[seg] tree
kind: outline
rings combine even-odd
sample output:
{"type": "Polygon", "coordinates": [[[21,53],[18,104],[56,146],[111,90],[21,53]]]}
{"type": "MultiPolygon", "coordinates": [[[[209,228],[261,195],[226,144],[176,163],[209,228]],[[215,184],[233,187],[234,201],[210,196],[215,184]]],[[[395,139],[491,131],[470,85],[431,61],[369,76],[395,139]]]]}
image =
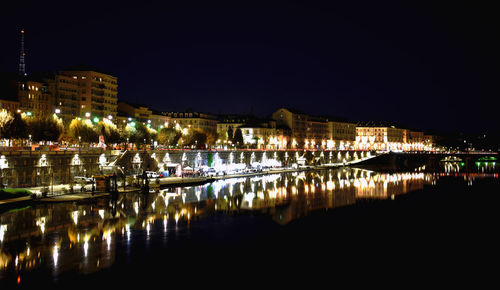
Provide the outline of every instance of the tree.
{"type": "Polygon", "coordinates": [[[201,130],[197,129],[192,129],[188,134],[188,135],[184,137],[184,145],[187,146],[191,146],[195,145],[198,148],[204,146],[205,143],[206,145],[207,138],[207,134],[201,130]]]}
{"type": "Polygon", "coordinates": [[[206,144],[210,145],[214,145],[216,142],[216,135],[214,133],[208,132],[206,134],[207,138],[205,142],[206,144]]]}
{"type": "Polygon", "coordinates": [[[0,112],[0,136],[1,138],[10,139],[9,134],[10,128],[14,118],[12,114],[3,108],[0,112]]]}
{"type": "Polygon", "coordinates": [[[143,124],[138,122],[132,126],[128,124],[125,129],[125,136],[130,140],[128,141],[134,143],[138,146],[140,144],[149,144],[150,140],[155,140],[157,135],[157,131],[149,128],[143,124]]]}
{"type": "Polygon", "coordinates": [[[233,130],[232,126],[229,126],[227,132],[227,140],[233,142],[233,138],[234,138],[233,134],[233,130]]]}
{"type": "Polygon", "coordinates": [[[217,138],[219,142],[223,142],[227,140],[228,140],[227,131],[219,131],[217,134],[217,138]]]}
{"type": "Polygon", "coordinates": [[[99,134],[100,135],[104,136],[104,141],[105,139],[106,144],[115,144],[123,142],[124,140],[123,134],[119,131],[116,125],[109,120],[108,119],[104,119],[98,123],[97,126],[97,130],[99,134]]]}
{"type": "Polygon", "coordinates": [[[98,143],[98,134],[93,124],[89,119],[84,119],[76,118],[71,121],[69,126],[68,133],[75,141],[87,143],[98,143]]]}
{"type": "Polygon", "coordinates": [[[54,115],[52,116],[30,117],[26,117],[25,121],[26,121],[28,132],[32,137],[32,140],[36,142],[47,141],[58,141],[64,129],[63,124],[61,119],[54,115]]]}
{"type": "Polygon", "coordinates": [[[0,137],[7,139],[27,139],[28,135],[27,127],[25,122],[22,118],[20,114],[16,113],[11,113],[3,109],[0,112],[0,137]]]}
{"type": "Polygon", "coordinates": [[[164,127],[166,128],[162,128],[158,134],[157,140],[160,144],[168,146],[175,146],[182,135],[182,133],[178,131],[171,127],[164,127]]]}
{"type": "Polygon", "coordinates": [[[233,140],[233,144],[237,145],[236,146],[236,147],[240,147],[244,145],[244,142],[242,132],[240,128],[237,128],[234,135],[233,140]]]}

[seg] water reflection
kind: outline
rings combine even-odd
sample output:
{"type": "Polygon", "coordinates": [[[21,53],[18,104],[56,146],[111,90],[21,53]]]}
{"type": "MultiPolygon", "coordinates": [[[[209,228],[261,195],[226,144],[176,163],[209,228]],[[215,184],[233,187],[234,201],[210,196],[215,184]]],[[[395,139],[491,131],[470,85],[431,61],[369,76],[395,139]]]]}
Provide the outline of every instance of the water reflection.
{"type": "Polygon", "coordinates": [[[245,214],[256,211],[268,215],[277,223],[285,225],[316,210],[336,208],[354,204],[358,199],[394,199],[398,196],[434,184],[441,176],[462,174],[465,180],[472,182],[477,177],[498,177],[498,173],[461,173],[452,166],[450,170],[437,174],[418,172],[396,173],[381,173],[365,170],[348,168],[328,171],[266,175],[249,178],[236,178],[216,181],[205,185],[181,188],[171,188],[147,195],[132,193],[91,203],[70,203],[44,204],[0,214],[0,279],[6,277],[17,277],[18,274],[38,268],[51,269],[54,277],[65,271],[91,273],[114,264],[118,241],[125,243],[129,252],[130,241],[141,238],[147,242],[153,239],[163,239],[166,243],[172,233],[189,232],[190,223],[216,213],[245,214]]]}

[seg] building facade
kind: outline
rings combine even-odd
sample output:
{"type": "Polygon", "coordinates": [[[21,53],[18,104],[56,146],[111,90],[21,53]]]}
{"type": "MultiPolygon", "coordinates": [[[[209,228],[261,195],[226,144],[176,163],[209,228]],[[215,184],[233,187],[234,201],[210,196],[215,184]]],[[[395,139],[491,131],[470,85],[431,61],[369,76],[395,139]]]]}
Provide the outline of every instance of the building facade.
{"type": "Polygon", "coordinates": [[[348,122],[342,121],[334,121],[329,119],[328,124],[329,138],[327,142],[327,148],[332,148],[341,150],[352,149],[354,148],[354,144],[356,140],[356,124],[348,122]]]}
{"type": "MultiPolygon", "coordinates": [[[[112,119],[116,117],[117,113],[117,78],[114,76],[93,70],[89,69],[76,69],[72,70],[64,70],[59,72],[60,75],[71,78],[77,82],[78,82],[78,88],[79,114],[80,117],[89,116],[92,118],[105,118],[112,119]]],[[[64,103],[59,101],[62,107],[64,103]]],[[[61,108],[62,112],[66,108],[61,108]]],[[[66,80],[68,78],[60,78],[66,80]]],[[[60,95],[62,92],[58,92],[60,95]]]]}
{"type": "Polygon", "coordinates": [[[277,121],[277,126],[282,127],[286,127],[290,129],[290,133],[289,148],[304,148],[306,140],[308,136],[307,123],[308,119],[307,115],[299,111],[283,108],[281,108],[272,114],[272,118],[277,121]]]}
{"type": "Polygon", "coordinates": [[[398,128],[392,125],[382,123],[368,122],[363,123],[358,123],[356,130],[356,135],[355,148],[362,150],[401,151],[412,151],[431,150],[432,145],[426,148],[424,144],[424,133],[420,131],[415,131],[408,129],[398,128]]]}
{"type": "Polygon", "coordinates": [[[197,112],[168,112],[162,114],[167,117],[176,128],[185,132],[191,129],[197,129],[202,131],[209,135],[213,136],[215,139],[217,132],[217,124],[218,122],[216,116],[208,114],[197,112]]]}
{"type": "Polygon", "coordinates": [[[19,101],[3,99],[0,96],[0,109],[4,109],[10,112],[18,112],[19,109],[20,111],[20,105],[19,101]]]}
{"type": "Polygon", "coordinates": [[[74,118],[80,115],[80,111],[81,107],[80,102],[80,85],[78,80],[70,76],[53,73],[44,77],[46,83],[54,101],[54,107],[58,112],[58,116],[62,118],[63,122],[67,125],[74,118]]]}
{"type": "Polygon", "coordinates": [[[169,123],[169,117],[166,116],[157,111],[153,110],[149,108],[144,105],[135,104],[122,101],[118,101],[118,114],[116,120],[116,124],[119,126],[131,121],[138,121],[151,128],[156,130],[160,130],[164,127],[168,127],[169,123]]]}
{"type": "Polygon", "coordinates": [[[404,141],[405,137],[405,133],[403,129],[397,128],[394,126],[371,122],[364,123],[357,123],[356,132],[355,149],[364,150],[380,150],[384,151],[393,150],[403,150],[404,141]]]}
{"type": "Polygon", "coordinates": [[[21,113],[25,113],[29,116],[47,116],[52,114],[55,112],[54,107],[54,100],[52,94],[50,94],[47,84],[43,82],[26,79],[18,81],[18,95],[20,106],[21,113]]]}

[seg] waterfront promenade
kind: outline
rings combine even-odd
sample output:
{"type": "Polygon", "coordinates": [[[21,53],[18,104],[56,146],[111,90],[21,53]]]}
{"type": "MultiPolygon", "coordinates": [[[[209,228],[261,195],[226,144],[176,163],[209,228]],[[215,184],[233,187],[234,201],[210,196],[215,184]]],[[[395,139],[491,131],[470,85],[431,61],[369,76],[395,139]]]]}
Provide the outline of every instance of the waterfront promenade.
{"type": "MultiPolygon", "coordinates": [[[[197,185],[213,181],[234,178],[239,178],[257,176],[271,174],[276,174],[312,170],[319,170],[354,165],[377,156],[371,156],[365,158],[344,163],[332,163],[315,166],[301,166],[297,168],[274,168],[257,172],[250,172],[209,177],[204,176],[198,177],[169,177],[155,178],[150,180],[150,190],[155,190],[161,187],[177,186],[177,187],[197,185]]],[[[18,203],[41,202],[70,202],[101,197],[110,195],[110,192],[96,192],[92,193],[92,184],[82,185],[74,185],[73,192],[68,192],[69,184],[60,184],[49,187],[49,192],[46,197],[41,197],[41,193],[42,187],[31,187],[26,189],[37,195],[37,199],[29,196],[0,200],[0,207],[6,205],[10,205],[18,203]]],[[[126,186],[125,188],[118,182],[118,193],[133,192],[138,192],[142,189],[132,186],[126,186]]]]}

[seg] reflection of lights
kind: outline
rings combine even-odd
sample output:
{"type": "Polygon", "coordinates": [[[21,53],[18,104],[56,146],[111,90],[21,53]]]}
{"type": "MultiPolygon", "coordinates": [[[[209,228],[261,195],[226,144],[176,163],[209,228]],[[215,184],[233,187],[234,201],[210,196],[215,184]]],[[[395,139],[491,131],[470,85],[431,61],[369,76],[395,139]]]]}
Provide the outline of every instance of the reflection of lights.
{"type": "Polygon", "coordinates": [[[54,266],[57,267],[59,253],[59,249],[57,245],[54,245],[53,252],[54,266]]]}
{"type": "Polygon", "coordinates": [[[104,210],[102,209],[100,210],[98,210],[99,216],[100,214],[101,219],[104,219],[104,210]]]}
{"type": "Polygon", "coordinates": [[[73,211],[71,215],[75,225],[77,225],[78,221],[78,217],[79,213],[78,211],[73,211]]]}
{"type": "Polygon", "coordinates": [[[138,208],[139,210],[138,203],[139,202],[134,202],[134,205],[133,206],[136,214],[138,214],[138,208]]]}
{"type": "Polygon", "coordinates": [[[244,196],[244,201],[248,202],[248,208],[252,208],[252,204],[254,197],[255,199],[255,194],[252,192],[248,193],[244,196]]]}
{"type": "Polygon", "coordinates": [[[110,250],[111,238],[108,234],[107,240],[106,238],[107,242],[107,250],[109,251],[110,250]]]}
{"type": "Polygon", "coordinates": [[[328,191],[329,190],[330,191],[335,189],[335,184],[331,181],[327,181],[326,187],[328,191]]]}
{"type": "Polygon", "coordinates": [[[87,239],[85,239],[84,246],[83,245],[84,252],[84,256],[87,257],[88,251],[88,245],[89,247],[87,239]]]}
{"type": "Polygon", "coordinates": [[[38,218],[36,222],[36,225],[39,226],[42,232],[42,235],[45,231],[45,225],[46,221],[45,217],[40,217],[42,218],[38,218]]]}
{"type": "Polygon", "coordinates": [[[3,242],[5,232],[7,231],[7,225],[0,225],[0,242],[3,242]]]}

